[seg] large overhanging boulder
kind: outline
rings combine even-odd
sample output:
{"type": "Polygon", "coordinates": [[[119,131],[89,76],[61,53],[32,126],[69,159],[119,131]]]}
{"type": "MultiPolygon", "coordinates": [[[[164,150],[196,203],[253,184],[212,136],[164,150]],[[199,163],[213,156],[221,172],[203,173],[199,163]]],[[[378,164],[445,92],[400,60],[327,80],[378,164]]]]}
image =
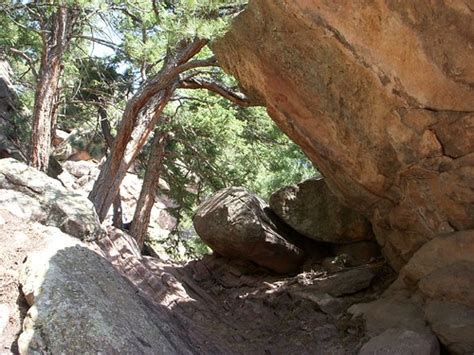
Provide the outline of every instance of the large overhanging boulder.
{"type": "Polygon", "coordinates": [[[403,266],[418,248],[438,234],[474,228],[474,59],[474,31],[472,10],[467,2],[391,1],[366,2],[361,0],[338,2],[315,0],[250,0],[248,8],[235,20],[230,31],[212,45],[220,65],[239,80],[243,88],[252,99],[267,107],[269,114],[282,130],[300,146],[325,176],[331,190],[344,202],[370,218],[378,241],[382,246],[384,254],[395,268],[403,266]]]}

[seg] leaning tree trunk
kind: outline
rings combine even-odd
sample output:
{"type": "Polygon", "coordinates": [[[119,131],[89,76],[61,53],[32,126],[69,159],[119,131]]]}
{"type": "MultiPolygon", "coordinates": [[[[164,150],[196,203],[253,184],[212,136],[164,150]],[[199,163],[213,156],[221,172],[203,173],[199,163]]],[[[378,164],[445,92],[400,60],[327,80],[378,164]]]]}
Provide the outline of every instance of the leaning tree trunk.
{"type": "MultiPolygon", "coordinates": [[[[100,118],[100,123],[103,135],[107,146],[110,152],[113,145],[114,138],[111,132],[111,129],[109,121],[107,117],[107,111],[101,106],[99,106],[98,111],[100,118]]],[[[113,202],[113,219],[112,223],[114,227],[122,229],[123,227],[123,211],[122,207],[120,191],[118,191],[116,196],[113,202]]]]}
{"type": "Polygon", "coordinates": [[[33,129],[31,143],[30,165],[42,171],[46,172],[48,167],[51,143],[51,130],[52,122],[55,122],[54,113],[56,115],[55,104],[61,70],[61,65],[62,57],[70,41],[70,37],[74,23],[72,10],[63,5],[58,7],[58,10],[52,18],[52,25],[49,31],[43,25],[42,37],[43,45],[41,57],[40,71],[35,96],[35,101],[33,113],[33,129]]]}
{"type": "Polygon", "coordinates": [[[168,136],[165,131],[156,131],[153,141],[148,160],[142,187],[135,211],[132,223],[130,230],[130,234],[134,237],[137,242],[140,249],[142,249],[144,244],[145,239],[150,220],[151,211],[155,201],[156,193],[159,183],[160,173],[165,152],[165,147],[167,142],[168,136]]]}
{"type": "Polygon", "coordinates": [[[168,55],[165,63],[159,73],[143,85],[127,104],[114,144],[89,196],[95,207],[100,220],[103,221],[119,190],[121,183],[134,159],[144,144],[178,84],[179,74],[187,70],[206,65],[214,65],[215,59],[188,61],[193,57],[207,44],[206,40],[196,39],[190,42],[182,42],[176,52],[168,55]]]}
{"type": "MultiPolygon", "coordinates": [[[[169,100],[173,91],[170,87],[158,93],[141,112],[137,115],[136,124],[129,133],[124,131],[123,124],[118,133],[111,151],[105,162],[90,194],[89,197],[93,202],[100,220],[104,220],[111,205],[119,192],[120,186],[131,164],[145,143],[150,133],[156,124],[162,112],[169,100]],[[130,138],[124,139],[125,135],[130,138]]],[[[129,117],[124,117],[125,121],[129,117]]]]}

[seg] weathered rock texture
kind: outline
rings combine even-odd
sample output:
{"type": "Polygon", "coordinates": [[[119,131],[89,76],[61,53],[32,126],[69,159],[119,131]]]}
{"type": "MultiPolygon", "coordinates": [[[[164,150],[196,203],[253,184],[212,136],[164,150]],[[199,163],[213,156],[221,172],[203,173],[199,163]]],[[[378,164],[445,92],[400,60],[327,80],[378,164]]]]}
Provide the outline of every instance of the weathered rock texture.
{"type": "Polygon", "coordinates": [[[435,273],[455,263],[462,262],[474,263],[474,230],[469,230],[448,234],[435,238],[426,244],[416,252],[411,260],[401,271],[400,277],[408,285],[416,283],[428,275],[435,273]]]}
{"type": "Polygon", "coordinates": [[[270,115],[283,131],[299,144],[327,179],[330,188],[344,202],[362,212],[371,219],[375,233],[385,255],[397,269],[404,265],[419,247],[439,233],[474,228],[474,32],[473,9],[467,1],[431,2],[426,0],[413,2],[380,1],[370,2],[360,0],[336,2],[321,0],[251,0],[247,9],[235,21],[230,31],[212,46],[222,67],[237,77],[245,91],[257,102],[266,106],[270,115]]]}
{"type": "Polygon", "coordinates": [[[89,241],[96,239],[105,234],[92,204],[86,197],[65,189],[58,180],[52,179],[33,168],[12,158],[0,160],[0,202],[11,213],[21,219],[25,219],[59,227],[62,231],[82,240],[89,241]]]}
{"type": "Polygon", "coordinates": [[[16,127],[13,127],[11,120],[15,111],[17,103],[17,94],[11,79],[12,71],[9,63],[0,57],[0,159],[10,157],[14,157],[21,160],[24,159],[24,156],[11,141],[9,135],[14,132],[18,134],[21,132],[15,132],[16,127]]]}
{"type": "Polygon", "coordinates": [[[262,199],[241,187],[230,187],[222,190],[200,205],[193,219],[193,223],[196,231],[204,242],[222,256],[251,260],[257,264],[282,273],[295,271],[304,259],[304,253],[302,249],[291,241],[290,236],[288,232],[262,199]]]}
{"type": "Polygon", "coordinates": [[[20,279],[22,290],[30,307],[23,325],[23,331],[19,340],[19,349],[21,354],[40,353],[127,353],[160,354],[176,353],[185,354],[193,353],[191,346],[183,337],[184,332],[178,337],[171,329],[171,319],[164,308],[159,312],[149,303],[138,297],[136,289],[119,274],[108,261],[101,257],[77,240],[52,227],[44,247],[29,256],[24,266],[20,279]]]}
{"type": "Polygon", "coordinates": [[[474,352],[474,230],[467,230],[437,237],[427,243],[420,248],[402,270],[399,277],[399,281],[403,281],[407,287],[417,286],[425,301],[425,318],[433,330],[447,348],[453,353],[470,354],[474,352]]]}
{"type": "Polygon", "coordinates": [[[361,348],[359,355],[399,354],[428,355],[437,355],[440,353],[439,348],[439,344],[436,338],[432,336],[411,331],[404,329],[391,328],[378,336],[374,337],[361,348]]]}
{"type": "Polygon", "coordinates": [[[14,90],[13,85],[10,79],[11,73],[11,69],[8,63],[0,58],[0,127],[3,127],[9,119],[14,111],[14,90]]]}
{"type": "Polygon", "coordinates": [[[203,261],[195,261],[185,266],[156,258],[141,255],[136,242],[124,232],[111,227],[95,242],[82,242],[60,231],[61,220],[41,220],[49,226],[38,223],[33,216],[43,207],[47,210],[56,198],[55,194],[41,195],[41,188],[63,193],[79,204],[84,197],[75,195],[44,174],[33,175],[26,166],[8,158],[1,163],[0,182],[9,181],[14,190],[0,189],[0,194],[16,198],[0,200],[0,333],[7,317],[8,324],[0,337],[0,348],[8,352],[25,354],[40,353],[143,353],[164,354],[197,353],[201,354],[320,353],[351,353],[362,345],[359,320],[341,322],[332,315],[339,315],[353,303],[370,299],[382,287],[380,276],[385,273],[379,265],[371,264],[360,268],[344,270],[335,274],[324,268],[290,277],[267,272],[252,263],[208,256],[203,261]],[[23,298],[19,296],[18,275],[21,269],[21,288],[28,303],[23,307],[23,298]],[[16,339],[22,324],[23,332],[17,345],[16,339]],[[4,174],[9,169],[12,174],[4,174]]]}
{"type": "Polygon", "coordinates": [[[373,235],[371,226],[367,219],[358,213],[341,204],[327,186],[324,179],[310,179],[293,186],[284,187],[272,194],[269,204],[271,209],[285,222],[298,232],[307,237],[319,241],[333,243],[350,243],[365,240],[373,239],[373,235]]]}

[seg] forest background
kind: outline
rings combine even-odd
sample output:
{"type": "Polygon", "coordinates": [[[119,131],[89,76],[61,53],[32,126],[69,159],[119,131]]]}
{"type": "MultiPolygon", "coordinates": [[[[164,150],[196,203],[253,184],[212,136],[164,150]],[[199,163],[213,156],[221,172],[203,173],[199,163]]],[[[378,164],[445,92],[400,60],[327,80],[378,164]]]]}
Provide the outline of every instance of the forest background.
{"type": "MultiPolygon", "coordinates": [[[[244,9],[246,2],[238,0],[144,0],[113,1],[78,0],[24,1],[0,2],[0,59],[11,65],[17,97],[6,134],[30,164],[46,172],[51,165],[50,156],[55,157],[54,141],[58,130],[73,134],[70,142],[76,151],[86,151],[96,160],[107,159],[90,197],[102,219],[116,199],[123,173],[131,169],[145,180],[130,232],[142,246],[145,239],[149,220],[150,202],[159,191],[159,178],[169,183],[168,195],[178,206],[170,211],[177,219],[178,225],[165,244],[175,247],[184,243],[190,255],[203,252],[205,248],[190,234],[192,214],[198,204],[219,189],[230,186],[243,186],[265,198],[280,187],[298,182],[317,173],[299,148],[280,132],[261,107],[257,106],[241,93],[234,79],[223,72],[216,61],[209,46],[213,39],[223,34],[233,17],[244,9]]],[[[125,222],[118,215],[113,224],[120,226],[125,222]]]]}

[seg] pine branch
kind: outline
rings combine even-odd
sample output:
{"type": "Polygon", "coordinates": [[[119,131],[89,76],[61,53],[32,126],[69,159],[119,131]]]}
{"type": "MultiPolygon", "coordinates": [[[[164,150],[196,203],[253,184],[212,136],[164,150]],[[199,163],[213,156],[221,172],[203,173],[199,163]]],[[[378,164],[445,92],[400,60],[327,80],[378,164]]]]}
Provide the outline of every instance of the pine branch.
{"type": "Polygon", "coordinates": [[[11,47],[8,47],[9,51],[16,55],[17,55],[22,58],[25,59],[33,74],[36,79],[38,76],[38,74],[34,66],[34,62],[32,58],[30,57],[25,53],[21,51],[11,47]]]}
{"type": "Polygon", "coordinates": [[[225,98],[235,104],[239,106],[244,107],[256,106],[250,99],[243,94],[239,92],[235,92],[229,88],[226,87],[222,84],[208,79],[200,78],[188,78],[180,82],[178,87],[184,89],[205,89],[209,91],[213,92],[225,98]]]}

